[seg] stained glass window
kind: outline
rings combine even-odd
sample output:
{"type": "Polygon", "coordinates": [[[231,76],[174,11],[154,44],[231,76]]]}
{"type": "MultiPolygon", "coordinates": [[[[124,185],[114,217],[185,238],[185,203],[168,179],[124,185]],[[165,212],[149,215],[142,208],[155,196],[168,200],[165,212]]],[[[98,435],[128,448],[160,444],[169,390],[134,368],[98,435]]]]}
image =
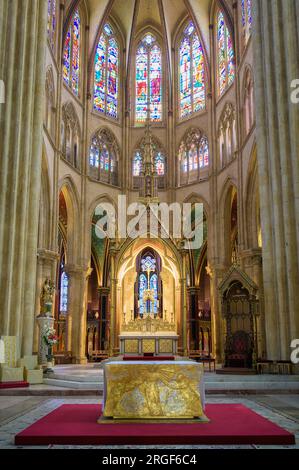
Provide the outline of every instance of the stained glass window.
{"type": "Polygon", "coordinates": [[[56,0],[48,0],[48,17],[47,26],[48,40],[53,51],[55,47],[56,26],[56,20],[57,22],[56,15],[56,0]]]}
{"type": "Polygon", "coordinates": [[[151,33],[147,33],[139,45],[136,55],[136,86],[135,90],[136,94],[135,113],[137,122],[141,123],[146,121],[148,113],[148,103],[150,106],[150,120],[156,122],[162,121],[162,56],[161,49],[155,38],[151,33]]]}
{"type": "Polygon", "coordinates": [[[109,150],[106,144],[102,139],[98,137],[93,138],[90,150],[89,160],[90,166],[99,168],[104,171],[113,171],[115,166],[114,163],[115,158],[112,150],[109,150]]]}
{"type": "Polygon", "coordinates": [[[250,0],[241,0],[241,16],[242,30],[242,34],[243,46],[245,47],[249,38],[251,34],[252,22],[252,1],[250,0]]]}
{"type": "Polygon", "coordinates": [[[77,9],[74,14],[69,28],[66,34],[63,51],[63,78],[65,82],[72,90],[77,96],[79,95],[80,81],[80,59],[81,37],[81,24],[80,15],[78,9],[77,9]]]}
{"type": "Polygon", "coordinates": [[[200,132],[194,132],[193,134],[189,135],[186,141],[182,141],[179,150],[179,159],[181,167],[181,171],[186,174],[193,173],[191,172],[197,171],[209,165],[209,153],[208,140],[206,136],[201,136],[200,132]]]}
{"type": "Polygon", "coordinates": [[[68,294],[69,282],[69,278],[68,274],[64,271],[63,271],[61,276],[60,289],[60,312],[67,312],[68,308],[68,294]]]}
{"type": "Polygon", "coordinates": [[[205,76],[205,70],[204,55],[202,45],[197,34],[193,23],[189,22],[183,33],[183,37],[180,44],[179,51],[179,101],[180,117],[183,118],[188,116],[197,111],[205,109],[206,103],[205,76]]]}
{"type": "Polygon", "coordinates": [[[94,89],[94,102],[93,106],[95,110],[114,118],[118,118],[118,105],[119,83],[119,47],[110,24],[105,24],[104,28],[99,40],[95,56],[94,89]]]}
{"type": "Polygon", "coordinates": [[[111,132],[101,128],[94,136],[91,141],[89,156],[90,176],[107,183],[117,184],[117,162],[118,160],[117,155],[119,155],[117,144],[111,132]]]}
{"type": "Polygon", "coordinates": [[[141,272],[139,276],[139,290],[138,294],[139,300],[139,314],[151,313],[158,314],[158,277],[157,272],[156,259],[149,255],[147,255],[141,259],[141,272]],[[153,290],[154,296],[154,301],[144,301],[143,299],[144,291],[149,288],[153,290]]]}
{"type": "Polygon", "coordinates": [[[203,137],[200,142],[199,149],[199,167],[201,168],[205,167],[209,165],[209,154],[208,139],[205,137],[203,137]]]}
{"type": "Polygon", "coordinates": [[[134,156],[133,163],[133,176],[140,176],[141,170],[142,170],[143,160],[141,153],[138,151],[136,151],[134,156]]]}
{"type": "Polygon", "coordinates": [[[150,310],[152,314],[153,313],[157,314],[158,312],[158,277],[156,273],[155,273],[151,275],[150,280],[150,289],[154,291],[154,302],[151,302],[151,306],[150,310]]]}
{"type": "Polygon", "coordinates": [[[145,274],[141,273],[139,277],[139,312],[142,314],[146,313],[146,302],[143,300],[144,292],[147,288],[147,278],[145,274]]]}
{"type": "Polygon", "coordinates": [[[148,269],[151,271],[155,271],[156,267],[156,260],[150,256],[147,256],[141,260],[141,267],[143,271],[147,271],[148,269]]]}
{"type": "Polygon", "coordinates": [[[165,159],[164,155],[160,152],[158,152],[155,158],[155,170],[158,176],[164,176],[165,172],[165,159]]]}
{"type": "MultiPolygon", "coordinates": [[[[155,155],[154,159],[155,165],[155,169],[157,176],[164,176],[165,174],[166,166],[165,155],[161,152],[163,151],[158,150],[155,155]]],[[[133,176],[140,176],[143,165],[143,157],[141,151],[137,150],[134,155],[133,160],[133,176]]]]}
{"type": "Polygon", "coordinates": [[[99,159],[100,154],[100,150],[97,144],[97,139],[93,139],[90,149],[90,155],[89,160],[90,166],[97,167],[98,169],[100,158],[99,159]]]}
{"type": "Polygon", "coordinates": [[[223,12],[221,10],[218,12],[217,23],[217,46],[218,50],[217,54],[218,86],[218,95],[221,96],[227,88],[231,85],[234,80],[235,76],[235,59],[232,38],[232,36],[227,26],[224,16],[223,12]]]}

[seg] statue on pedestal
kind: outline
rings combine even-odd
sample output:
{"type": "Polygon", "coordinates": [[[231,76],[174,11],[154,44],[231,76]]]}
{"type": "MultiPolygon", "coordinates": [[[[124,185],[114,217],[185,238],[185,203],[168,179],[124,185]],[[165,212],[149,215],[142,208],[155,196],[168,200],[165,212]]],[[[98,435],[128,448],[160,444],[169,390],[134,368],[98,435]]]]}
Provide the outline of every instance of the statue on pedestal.
{"type": "MultiPolygon", "coordinates": [[[[47,358],[49,355],[49,349],[46,343],[44,338],[48,331],[54,327],[53,307],[55,290],[55,286],[54,282],[47,278],[44,283],[41,291],[40,298],[40,312],[37,317],[37,321],[39,326],[39,343],[38,352],[39,364],[45,365],[49,362],[47,358]]],[[[50,368],[48,365],[48,371],[50,368]]]]}
{"type": "Polygon", "coordinates": [[[47,278],[44,283],[44,284],[42,288],[40,299],[40,315],[43,316],[52,317],[52,311],[53,301],[55,290],[55,284],[54,282],[47,278]]]}

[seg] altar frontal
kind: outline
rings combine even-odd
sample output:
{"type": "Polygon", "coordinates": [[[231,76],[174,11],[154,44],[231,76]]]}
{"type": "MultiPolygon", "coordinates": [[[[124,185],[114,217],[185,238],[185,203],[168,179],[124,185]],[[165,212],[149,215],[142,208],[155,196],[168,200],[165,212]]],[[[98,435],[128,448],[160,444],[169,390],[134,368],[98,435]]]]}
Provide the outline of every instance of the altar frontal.
{"type": "Polygon", "coordinates": [[[191,361],[116,361],[106,362],[104,369],[104,404],[103,419],[110,419],[139,420],[192,419],[207,420],[204,414],[204,390],[202,365],[191,361]]]}

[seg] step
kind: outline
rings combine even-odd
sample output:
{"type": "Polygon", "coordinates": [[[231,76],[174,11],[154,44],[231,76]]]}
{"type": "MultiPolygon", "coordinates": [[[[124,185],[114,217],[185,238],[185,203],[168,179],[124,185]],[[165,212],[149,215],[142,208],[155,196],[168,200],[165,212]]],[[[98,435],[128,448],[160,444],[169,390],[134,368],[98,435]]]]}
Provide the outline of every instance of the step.
{"type": "Polygon", "coordinates": [[[43,382],[44,384],[53,386],[58,387],[63,387],[72,389],[93,390],[103,390],[104,385],[102,381],[94,382],[83,382],[67,380],[49,378],[45,378],[43,382]]]}
{"type": "Polygon", "coordinates": [[[299,375],[272,375],[268,374],[256,375],[220,375],[212,373],[205,373],[204,377],[206,382],[215,382],[219,383],[236,382],[247,382],[245,383],[258,382],[258,383],[265,382],[269,383],[276,382],[299,382],[299,375]]]}
{"type": "Polygon", "coordinates": [[[222,382],[205,382],[205,386],[207,390],[270,390],[268,391],[277,390],[290,390],[299,391],[299,382],[245,382],[235,382],[224,383],[222,382]]]}
{"type": "Polygon", "coordinates": [[[99,373],[97,370],[97,372],[93,374],[89,373],[83,374],[69,373],[71,374],[57,373],[52,373],[47,376],[47,379],[51,379],[67,381],[81,382],[96,383],[103,382],[103,373],[99,373]]]}

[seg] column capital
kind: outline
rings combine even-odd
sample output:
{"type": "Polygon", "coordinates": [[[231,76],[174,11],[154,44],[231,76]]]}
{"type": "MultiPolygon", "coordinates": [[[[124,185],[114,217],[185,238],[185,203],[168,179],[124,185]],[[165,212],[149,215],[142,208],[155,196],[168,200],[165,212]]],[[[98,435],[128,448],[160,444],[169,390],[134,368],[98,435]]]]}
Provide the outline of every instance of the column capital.
{"type": "Polygon", "coordinates": [[[239,255],[240,259],[254,258],[258,258],[261,259],[262,257],[262,248],[258,247],[254,248],[253,248],[241,250],[239,251],[239,255]]]}
{"type": "Polygon", "coordinates": [[[40,249],[37,250],[37,254],[38,260],[43,260],[54,261],[58,260],[60,256],[59,253],[49,250],[40,248],[42,249],[40,249]]]}
{"type": "Polygon", "coordinates": [[[93,270],[93,269],[88,266],[82,266],[74,264],[67,264],[66,263],[65,268],[66,273],[72,276],[82,276],[86,278],[88,278],[91,274],[93,270]]]}
{"type": "Polygon", "coordinates": [[[110,288],[108,287],[98,287],[98,291],[99,295],[109,295],[110,293],[110,288]]]}
{"type": "Polygon", "coordinates": [[[191,286],[187,287],[187,292],[192,295],[198,294],[200,291],[200,287],[198,286],[191,286]]]}

